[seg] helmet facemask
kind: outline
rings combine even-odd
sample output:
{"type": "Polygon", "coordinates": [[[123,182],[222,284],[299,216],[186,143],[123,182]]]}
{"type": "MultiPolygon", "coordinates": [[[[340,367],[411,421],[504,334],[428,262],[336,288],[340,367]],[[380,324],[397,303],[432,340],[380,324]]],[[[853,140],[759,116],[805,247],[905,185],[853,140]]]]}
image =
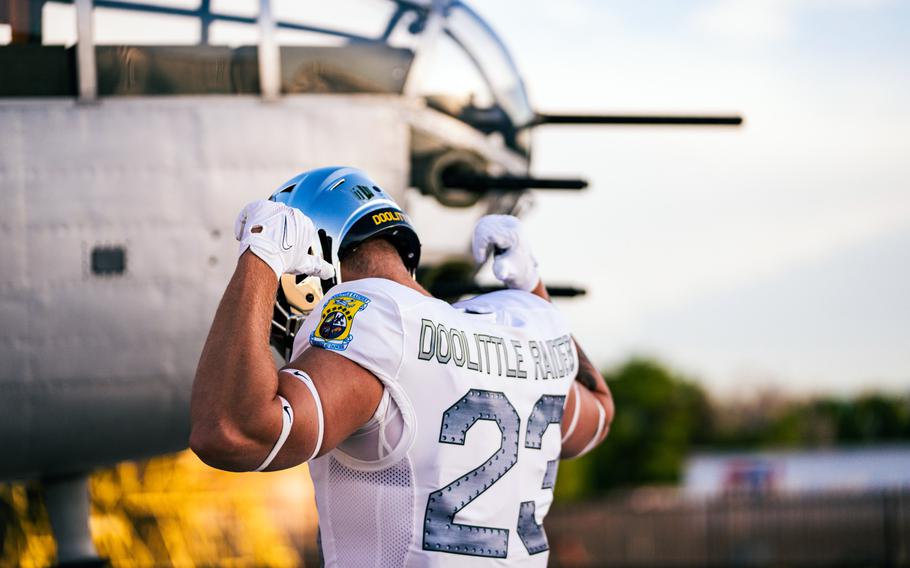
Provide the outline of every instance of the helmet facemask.
{"type": "MultiPolygon", "coordinates": [[[[286,361],[290,361],[296,336],[306,319],[322,299],[325,292],[340,281],[340,263],[332,263],[336,271],[335,277],[325,281],[318,277],[292,274],[284,274],[280,279],[271,323],[270,340],[271,345],[276,348],[286,361]]],[[[316,252],[324,249],[321,245],[314,242],[309,249],[309,254],[321,256],[331,263],[330,257],[316,252]]]]}

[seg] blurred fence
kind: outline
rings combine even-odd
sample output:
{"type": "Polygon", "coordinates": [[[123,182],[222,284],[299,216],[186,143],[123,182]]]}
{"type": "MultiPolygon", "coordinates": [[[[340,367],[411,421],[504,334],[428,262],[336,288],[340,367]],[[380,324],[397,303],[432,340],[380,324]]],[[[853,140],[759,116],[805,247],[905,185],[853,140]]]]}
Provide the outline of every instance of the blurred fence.
{"type": "Polygon", "coordinates": [[[709,500],[692,500],[662,493],[644,493],[598,502],[553,507],[545,523],[551,547],[551,566],[883,566],[910,566],[910,488],[888,492],[752,496],[732,495],[709,500]]]}

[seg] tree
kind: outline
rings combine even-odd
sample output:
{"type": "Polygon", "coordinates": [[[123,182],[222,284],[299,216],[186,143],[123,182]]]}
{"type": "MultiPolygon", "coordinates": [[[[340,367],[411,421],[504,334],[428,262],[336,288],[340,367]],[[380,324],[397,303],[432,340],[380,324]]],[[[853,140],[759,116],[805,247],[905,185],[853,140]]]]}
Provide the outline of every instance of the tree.
{"type": "Polygon", "coordinates": [[[692,445],[707,443],[711,434],[711,405],[705,393],[699,386],[672,372],[654,361],[639,358],[631,360],[615,370],[604,373],[617,405],[617,411],[607,441],[585,457],[562,464],[556,490],[561,499],[583,498],[619,487],[644,483],[670,483],[678,480],[685,460],[692,445]]]}

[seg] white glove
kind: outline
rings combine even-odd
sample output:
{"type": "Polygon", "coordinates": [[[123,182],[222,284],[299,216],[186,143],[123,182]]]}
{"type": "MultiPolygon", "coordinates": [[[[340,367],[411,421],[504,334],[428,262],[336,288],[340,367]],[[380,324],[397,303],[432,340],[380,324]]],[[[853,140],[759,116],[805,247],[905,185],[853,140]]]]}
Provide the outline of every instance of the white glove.
{"type": "Polygon", "coordinates": [[[493,251],[494,255],[493,271],[496,278],[503,282],[510,288],[531,291],[536,287],[540,279],[537,270],[538,264],[531,251],[523,232],[520,220],[510,215],[488,215],[479,219],[474,230],[472,242],[472,249],[475,260],[479,264],[483,263],[493,251]]]}
{"type": "Polygon", "coordinates": [[[320,257],[309,254],[310,247],[316,243],[316,230],[311,220],[298,209],[276,202],[265,200],[258,200],[250,203],[242,210],[235,222],[234,229],[235,236],[240,243],[239,256],[248,249],[271,267],[279,280],[284,273],[311,275],[316,275],[323,279],[331,278],[334,274],[333,266],[320,257]]]}

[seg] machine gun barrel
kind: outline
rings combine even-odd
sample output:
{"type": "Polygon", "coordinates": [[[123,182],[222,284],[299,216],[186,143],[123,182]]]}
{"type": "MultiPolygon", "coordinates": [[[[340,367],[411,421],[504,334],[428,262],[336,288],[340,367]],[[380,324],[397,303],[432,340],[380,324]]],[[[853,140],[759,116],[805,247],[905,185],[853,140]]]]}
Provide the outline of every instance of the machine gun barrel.
{"type": "MultiPolygon", "coordinates": [[[[430,286],[430,292],[437,296],[447,297],[456,297],[464,295],[477,295],[505,289],[503,286],[493,285],[482,285],[474,283],[454,282],[437,282],[430,286]]],[[[574,286],[564,285],[546,286],[548,294],[552,297],[571,297],[582,296],[587,293],[586,289],[574,286]]]]}
{"type": "Polygon", "coordinates": [[[538,114],[532,125],[555,124],[572,124],[576,125],[595,124],[634,125],[676,125],[709,126],[740,126],[743,122],[742,116],[737,115],[599,115],[546,114],[538,114]]]}
{"type": "Polygon", "coordinates": [[[584,190],[588,185],[587,180],[572,178],[538,178],[527,176],[490,176],[468,172],[451,172],[443,175],[443,183],[448,187],[468,190],[478,192],[484,192],[490,190],[500,190],[519,191],[529,189],[567,190],[584,190]]]}

